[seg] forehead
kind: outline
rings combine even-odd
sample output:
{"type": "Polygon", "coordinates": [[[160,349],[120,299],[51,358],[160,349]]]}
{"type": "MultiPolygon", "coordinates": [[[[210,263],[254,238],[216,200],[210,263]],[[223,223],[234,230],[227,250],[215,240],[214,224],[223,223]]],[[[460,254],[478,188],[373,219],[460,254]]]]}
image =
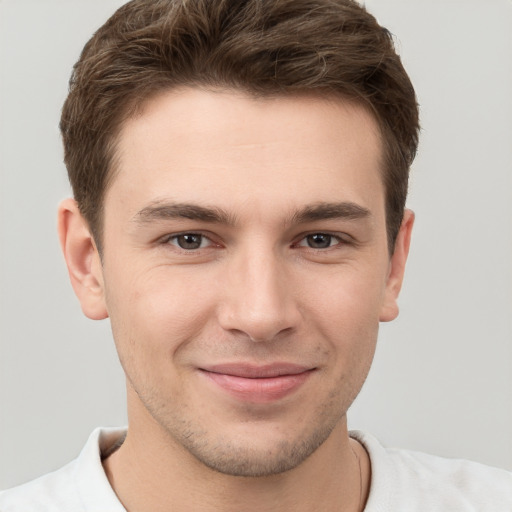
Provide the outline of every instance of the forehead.
{"type": "Polygon", "coordinates": [[[348,200],[368,207],[378,199],[382,203],[383,189],[381,174],[382,146],[377,122],[365,107],[345,100],[308,95],[257,98],[229,90],[204,90],[189,88],[167,91],[149,100],[140,114],[126,121],[121,130],[118,141],[117,172],[106,198],[117,192],[123,195],[125,204],[130,203],[134,209],[144,207],[143,203],[163,199],[201,203],[223,202],[242,207],[259,206],[262,201],[275,207],[286,202],[289,208],[295,203],[332,202],[348,200]]]}

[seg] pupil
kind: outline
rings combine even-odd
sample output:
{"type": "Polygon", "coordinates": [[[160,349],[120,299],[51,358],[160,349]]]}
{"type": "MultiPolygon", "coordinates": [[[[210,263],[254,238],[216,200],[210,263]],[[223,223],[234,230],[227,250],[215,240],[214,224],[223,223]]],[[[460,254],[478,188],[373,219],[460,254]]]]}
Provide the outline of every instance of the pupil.
{"type": "Polygon", "coordinates": [[[178,237],[178,245],[183,249],[198,249],[201,244],[201,235],[187,234],[178,237]]]}
{"type": "Polygon", "coordinates": [[[313,235],[309,235],[308,238],[308,244],[313,248],[326,248],[330,247],[331,241],[331,237],[330,235],[320,234],[315,234],[313,235]]]}

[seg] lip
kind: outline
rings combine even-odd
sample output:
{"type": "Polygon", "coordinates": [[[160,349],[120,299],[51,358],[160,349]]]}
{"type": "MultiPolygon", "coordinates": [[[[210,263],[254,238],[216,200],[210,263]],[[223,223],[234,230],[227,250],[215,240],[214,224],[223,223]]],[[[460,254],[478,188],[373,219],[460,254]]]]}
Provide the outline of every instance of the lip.
{"type": "Polygon", "coordinates": [[[282,399],[299,389],[314,372],[315,368],[289,363],[277,363],[263,366],[248,364],[233,364],[229,363],[210,366],[205,368],[200,368],[201,373],[219,388],[238,400],[256,403],[269,403],[282,399]]]}

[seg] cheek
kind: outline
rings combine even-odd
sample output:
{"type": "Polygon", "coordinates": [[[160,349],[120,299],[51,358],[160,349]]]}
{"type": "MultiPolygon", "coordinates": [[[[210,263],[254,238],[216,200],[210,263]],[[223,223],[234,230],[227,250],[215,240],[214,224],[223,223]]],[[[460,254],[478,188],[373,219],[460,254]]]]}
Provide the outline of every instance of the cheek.
{"type": "Polygon", "coordinates": [[[368,374],[374,356],[379,329],[380,291],[374,281],[373,292],[369,291],[363,279],[344,280],[343,285],[328,294],[328,299],[323,302],[322,310],[317,316],[321,324],[320,328],[323,339],[328,341],[329,346],[332,375],[337,383],[335,388],[343,400],[344,407],[348,408],[359,392],[368,374]]]}
{"type": "Polygon", "coordinates": [[[379,318],[383,292],[383,278],[368,269],[366,273],[353,269],[340,269],[334,272],[330,279],[323,281],[329,283],[328,287],[322,290],[310,286],[309,315],[304,319],[310,334],[320,334],[322,340],[327,343],[327,349],[332,364],[332,371],[339,374],[335,378],[340,380],[338,389],[342,389],[353,388],[354,398],[367,375],[375,350],[379,327],[379,318]]]}
{"type": "Polygon", "coordinates": [[[340,267],[330,270],[328,274],[321,276],[313,276],[306,282],[302,289],[301,296],[306,308],[327,329],[331,332],[353,330],[355,335],[359,330],[364,330],[369,326],[378,327],[380,310],[384,296],[385,284],[384,272],[377,272],[373,266],[358,267],[354,265],[340,267]]]}
{"type": "Polygon", "coordinates": [[[132,350],[139,352],[138,356],[150,358],[156,354],[162,355],[167,352],[171,355],[197,336],[210,316],[215,304],[214,291],[206,284],[211,281],[203,275],[201,279],[195,279],[188,273],[175,268],[163,266],[146,272],[134,273],[128,278],[114,273],[106,278],[107,304],[115,341],[120,351],[132,350]]]}

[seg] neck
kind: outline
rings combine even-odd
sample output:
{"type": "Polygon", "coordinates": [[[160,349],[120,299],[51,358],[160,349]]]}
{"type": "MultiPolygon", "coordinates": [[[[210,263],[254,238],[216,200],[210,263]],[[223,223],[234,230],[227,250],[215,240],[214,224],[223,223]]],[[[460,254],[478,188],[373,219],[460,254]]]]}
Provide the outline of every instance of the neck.
{"type": "Polygon", "coordinates": [[[238,477],[222,474],[206,467],[154,424],[152,430],[136,422],[130,426],[128,434],[121,448],[104,461],[105,472],[114,490],[128,512],[162,512],[170,510],[202,510],[232,512],[243,510],[247,512],[268,512],[281,511],[308,512],[318,510],[320,502],[322,511],[351,512],[361,511],[368,492],[369,482],[369,461],[365,450],[356,441],[349,439],[345,419],[339,423],[325,442],[307,459],[297,467],[284,473],[263,477],[238,477]]]}

